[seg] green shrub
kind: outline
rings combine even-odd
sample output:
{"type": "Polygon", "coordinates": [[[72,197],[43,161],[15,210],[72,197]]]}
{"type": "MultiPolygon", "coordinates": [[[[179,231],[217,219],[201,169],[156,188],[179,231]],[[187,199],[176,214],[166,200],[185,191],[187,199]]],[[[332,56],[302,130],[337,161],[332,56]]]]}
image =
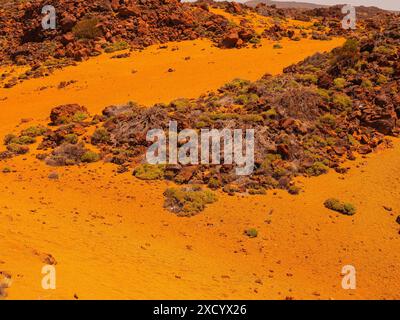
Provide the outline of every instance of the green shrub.
{"type": "Polygon", "coordinates": [[[332,127],[336,125],[336,117],[334,115],[327,113],[319,118],[319,123],[323,125],[325,125],[332,126],[332,127]]]}
{"type": "Polygon", "coordinates": [[[81,161],[87,163],[91,163],[99,161],[100,157],[98,154],[92,151],[87,151],[82,155],[81,160],[81,161]]]}
{"type": "Polygon", "coordinates": [[[277,43],[273,45],[273,49],[281,49],[284,47],[279,43],[277,43]]]}
{"type": "Polygon", "coordinates": [[[13,143],[19,138],[16,135],[12,134],[8,134],[4,137],[3,141],[4,145],[7,145],[13,143]]]}
{"type": "Polygon", "coordinates": [[[306,173],[311,176],[318,176],[327,173],[329,169],[324,163],[320,162],[315,162],[312,166],[306,169],[306,173]]]}
{"type": "Polygon", "coordinates": [[[252,228],[248,229],[244,231],[245,235],[249,237],[250,238],[256,238],[258,236],[258,232],[255,228],[252,228]]]}
{"type": "Polygon", "coordinates": [[[208,190],[203,190],[200,186],[192,186],[180,188],[168,188],[164,193],[165,198],[166,198],[164,206],[171,211],[175,212],[182,216],[188,216],[199,213],[204,210],[207,204],[214,203],[217,199],[216,195],[212,192],[208,190]]]}
{"type": "Polygon", "coordinates": [[[108,131],[103,127],[99,128],[97,128],[94,132],[91,138],[91,142],[92,144],[107,143],[110,141],[110,135],[108,131]]]}
{"type": "Polygon", "coordinates": [[[12,172],[11,168],[7,167],[4,167],[2,170],[3,173],[11,173],[12,172]]]}
{"type": "Polygon", "coordinates": [[[254,44],[258,44],[262,41],[261,40],[260,36],[256,35],[252,37],[249,41],[249,43],[254,44]]]}
{"type": "Polygon", "coordinates": [[[352,107],[352,101],[350,97],[345,94],[339,93],[335,93],[333,96],[333,102],[335,106],[336,107],[340,110],[345,111],[350,111],[352,107]]]}
{"type": "Polygon", "coordinates": [[[382,67],[381,69],[382,73],[386,74],[387,75],[393,75],[394,73],[394,69],[391,67],[382,67]]]}
{"type": "Polygon", "coordinates": [[[349,61],[349,60],[354,62],[358,60],[359,56],[359,44],[357,40],[353,39],[347,39],[343,46],[337,50],[337,54],[335,58],[337,62],[345,61],[349,61]]]}
{"type": "Polygon", "coordinates": [[[237,78],[224,85],[221,89],[222,90],[232,90],[241,89],[250,84],[250,81],[242,79],[239,79],[237,78]]]}
{"type": "Polygon", "coordinates": [[[199,129],[208,127],[210,125],[206,122],[204,121],[200,121],[196,123],[195,126],[195,127],[199,129]]]}
{"type": "Polygon", "coordinates": [[[374,52],[376,52],[385,55],[385,56],[396,55],[396,48],[395,48],[388,46],[379,46],[375,48],[374,47],[374,52]]]}
{"type": "Polygon", "coordinates": [[[25,145],[32,144],[36,142],[35,138],[28,136],[22,136],[18,138],[15,141],[15,143],[22,144],[20,145],[25,145]]]}
{"type": "Polygon", "coordinates": [[[137,168],[136,167],[133,173],[136,178],[143,180],[158,180],[163,178],[164,177],[165,169],[165,165],[140,164],[137,168]]]}
{"type": "Polygon", "coordinates": [[[330,95],[328,90],[319,88],[317,89],[317,93],[324,101],[329,102],[330,100],[330,95]]]}
{"type": "Polygon", "coordinates": [[[343,89],[345,87],[346,83],[346,79],[342,78],[336,78],[335,80],[334,78],[334,83],[335,87],[339,89],[343,89]]]}
{"type": "Polygon", "coordinates": [[[15,143],[11,143],[7,145],[7,150],[15,154],[27,154],[25,153],[29,152],[29,147],[27,147],[27,146],[15,143]]]}
{"type": "Polygon", "coordinates": [[[212,189],[216,189],[220,187],[221,185],[221,184],[218,178],[213,177],[211,178],[210,179],[208,183],[208,187],[212,189]]]}
{"type": "Polygon", "coordinates": [[[115,42],[107,46],[104,51],[107,53],[111,53],[124,50],[129,48],[129,44],[127,42],[123,41],[117,41],[119,42],[115,42]]]}
{"type": "Polygon", "coordinates": [[[289,185],[288,192],[293,195],[298,195],[300,193],[301,189],[301,188],[295,185],[291,185],[290,187],[289,185]]]}
{"type": "Polygon", "coordinates": [[[329,198],[331,199],[327,199],[324,203],[324,206],[329,209],[334,211],[339,212],[346,215],[353,215],[356,213],[356,209],[354,205],[350,203],[345,203],[341,202],[337,199],[333,198],[329,198]]]}
{"type": "Polygon", "coordinates": [[[269,119],[275,118],[279,115],[278,114],[275,108],[272,108],[267,111],[262,112],[261,115],[266,118],[269,119]]]}
{"type": "Polygon", "coordinates": [[[248,189],[248,193],[251,195],[265,195],[266,193],[266,192],[265,188],[261,187],[253,188],[255,187],[248,189]]]}
{"type": "Polygon", "coordinates": [[[71,144],[77,144],[78,142],[78,136],[75,134],[67,134],[66,136],[65,134],[64,141],[71,144]]]}
{"type": "Polygon", "coordinates": [[[191,107],[191,102],[189,99],[183,98],[178,98],[170,103],[170,106],[174,108],[178,111],[183,112],[187,110],[187,109],[191,107]]]}
{"type": "Polygon", "coordinates": [[[388,78],[385,76],[381,74],[379,74],[376,81],[378,83],[376,84],[382,85],[387,83],[388,82],[388,78]]]}
{"type": "Polygon", "coordinates": [[[373,87],[373,83],[368,79],[363,79],[361,85],[361,87],[366,88],[371,88],[373,87]]]}
{"type": "Polygon", "coordinates": [[[47,130],[47,128],[39,125],[40,126],[33,126],[26,129],[21,132],[21,135],[24,136],[35,137],[42,136],[47,130]]]}
{"type": "Polygon", "coordinates": [[[259,98],[257,94],[251,93],[253,94],[244,94],[240,95],[235,99],[235,103],[242,105],[246,105],[250,103],[254,103],[258,101],[259,98]]]}
{"type": "Polygon", "coordinates": [[[235,193],[240,191],[238,187],[238,186],[232,184],[228,184],[223,187],[223,192],[228,193],[230,195],[234,195],[235,193]]]}
{"type": "Polygon", "coordinates": [[[314,74],[300,74],[302,75],[298,75],[297,78],[299,80],[307,83],[316,84],[318,81],[318,77],[314,74]]]}
{"type": "Polygon", "coordinates": [[[80,21],[73,27],[72,31],[76,38],[81,39],[94,39],[98,37],[102,34],[100,29],[97,28],[97,25],[99,22],[97,18],[84,18],[84,19],[80,21]]]}
{"type": "Polygon", "coordinates": [[[81,122],[87,119],[88,117],[88,115],[86,113],[82,112],[76,112],[73,117],[72,120],[74,122],[81,122]]]}

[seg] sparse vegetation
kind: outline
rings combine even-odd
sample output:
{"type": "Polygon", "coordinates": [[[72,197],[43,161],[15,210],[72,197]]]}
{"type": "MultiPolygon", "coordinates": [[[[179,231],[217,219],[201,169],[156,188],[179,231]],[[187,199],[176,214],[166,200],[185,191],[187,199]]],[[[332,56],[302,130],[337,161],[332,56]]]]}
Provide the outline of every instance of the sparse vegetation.
{"type": "Polygon", "coordinates": [[[110,140],[110,135],[108,131],[105,128],[101,127],[102,128],[97,128],[94,132],[91,138],[92,145],[93,144],[97,144],[108,143],[110,140]]]}
{"type": "Polygon", "coordinates": [[[257,229],[253,228],[251,228],[246,230],[245,229],[244,234],[250,238],[256,238],[258,236],[258,232],[257,229]]]}
{"type": "Polygon", "coordinates": [[[327,199],[324,203],[324,206],[329,209],[343,214],[346,215],[353,215],[356,213],[356,209],[354,205],[350,203],[344,203],[334,198],[329,198],[331,199],[327,199]]]}
{"type": "Polygon", "coordinates": [[[115,42],[106,46],[104,50],[107,53],[111,53],[124,50],[129,48],[129,44],[125,41],[119,41],[115,42]]]}
{"type": "Polygon", "coordinates": [[[39,125],[37,126],[32,126],[22,131],[21,134],[23,136],[35,137],[42,136],[47,130],[47,128],[43,126],[39,125]]]}
{"type": "Polygon", "coordinates": [[[191,185],[193,186],[189,186],[181,188],[168,188],[164,193],[165,198],[166,198],[164,206],[169,210],[176,213],[180,216],[190,216],[198,213],[204,210],[207,204],[211,204],[218,200],[217,199],[216,195],[212,192],[208,190],[204,190],[199,186],[191,185]]]}
{"type": "Polygon", "coordinates": [[[310,168],[306,169],[306,173],[311,176],[319,176],[319,175],[327,173],[329,169],[324,163],[320,162],[315,162],[310,168]]]}
{"type": "Polygon", "coordinates": [[[140,164],[137,168],[136,167],[133,173],[136,178],[143,180],[156,180],[164,178],[165,170],[165,165],[140,164]]]}
{"type": "Polygon", "coordinates": [[[87,151],[82,155],[81,160],[81,161],[87,163],[91,163],[99,161],[100,157],[98,154],[92,151],[87,151]]]}

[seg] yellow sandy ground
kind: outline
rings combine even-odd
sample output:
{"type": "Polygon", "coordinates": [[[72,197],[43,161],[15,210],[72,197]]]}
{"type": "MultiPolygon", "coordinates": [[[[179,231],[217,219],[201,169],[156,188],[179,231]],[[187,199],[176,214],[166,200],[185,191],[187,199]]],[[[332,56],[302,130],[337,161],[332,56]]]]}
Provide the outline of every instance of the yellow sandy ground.
{"type": "Polygon", "coordinates": [[[54,106],[67,103],[79,103],[86,106],[93,113],[101,111],[107,105],[125,103],[130,100],[148,105],[158,102],[167,102],[180,97],[196,97],[210,90],[214,90],[235,78],[254,80],[258,79],[266,72],[273,74],[280,73],[284,67],[299,61],[316,52],[328,51],[342,44],[344,39],[322,42],[313,40],[293,41],[282,41],[283,49],[272,50],[273,42],[267,41],[263,42],[263,46],[257,49],[251,48],[236,50],[222,50],[211,46],[210,42],[202,40],[168,44],[168,49],[159,49],[156,45],[125,59],[110,59],[110,55],[103,55],[84,62],[75,67],[70,67],[56,71],[49,77],[27,81],[10,89],[0,88],[0,135],[10,130],[23,118],[46,118],[54,106]],[[57,88],[61,81],[77,80],[77,82],[63,89],[57,88]],[[167,72],[171,67],[176,72],[167,72]],[[190,57],[189,61],[184,59],[190,57]]]}
{"type": "MultiPolygon", "coordinates": [[[[308,298],[399,298],[400,237],[395,219],[400,210],[399,200],[399,169],[400,143],[395,140],[395,148],[370,156],[344,176],[334,173],[303,181],[305,193],[292,197],[283,191],[270,192],[265,196],[230,196],[221,193],[217,202],[194,218],[178,218],[162,208],[166,182],[146,183],[133,178],[130,174],[114,175],[115,165],[99,164],[70,168],[51,168],[29,156],[17,158],[0,164],[17,170],[8,174],[0,173],[0,271],[8,271],[14,279],[8,292],[10,299],[69,299],[110,298],[151,299],[178,298],[188,299],[205,298],[295,299],[308,298]],[[353,202],[359,209],[354,218],[338,215],[324,208],[322,203],[329,196],[353,202]],[[41,289],[41,270],[49,253],[57,260],[57,290],[41,289]],[[341,288],[341,267],[347,263],[357,268],[357,290],[347,291],[341,288]],[[243,235],[243,230],[251,227],[259,229],[259,237],[251,240],[243,235]],[[59,181],[49,180],[47,175],[55,169],[60,175],[59,181]],[[383,209],[383,205],[394,208],[391,213],[383,209]]],[[[281,51],[272,50],[272,42],[258,49],[220,50],[203,41],[170,44],[168,49],[149,48],[127,59],[115,60],[105,55],[57,72],[48,78],[29,80],[9,90],[0,89],[0,136],[12,131],[21,118],[45,119],[52,107],[59,104],[76,102],[87,106],[91,112],[99,112],[105,105],[133,100],[146,104],[182,97],[194,97],[208,90],[213,90],[235,77],[257,79],[265,72],[276,74],[284,67],[317,51],[329,50],[344,41],[336,40],[331,42],[304,41],[284,43],[281,51]],[[66,89],[56,89],[60,81],[78,80],[66,89]],[[168,68],[174,68],[177,72],[167,73],[168,68]]]]}
{"type": "Polygon", "coordinates": [[[400,298],[399,289],[400,237],[395,219],[399,209],[399,169],[400,143],[396,141],[395,148],[359,161],[345,177],[334,173],[304,181],[304,192],[297,196],[289,196],[285,191],[270,192],[265,196],[229,196],[219,193],[219,201],[197,216],[190,218],[180,218],[162,209],[164,191],[167,183],[145,183],[133,178],[129,174],[113,175],[113,165],[92,165],[85,167],[56,169],[62,175],[58,181],[49,180],[46,175],[53,170],[39,162],[25,161],[21,158],[9,162],[18,172],[1,175],[0,196],[0,270],[9,271],[13,276],[13,283],[9,291],[9,298],[50,299],[73,299],[75,293],[80,299],[97,298],[141,298],[235,298],[312,299],[400,298]],[[57,289],[45,291],[41,287],[41,271],[47,253],[57,260],[57,289]],[[322,204],[327,197],[334,197],[354,203],[359,210],[353,218],[336,214],[324,208],[322,204]],[[341,288],[341,268],[349,263],[357,269],[357,290],[346,291],[341,288]],[[251,240],[243,235],[243,231],[251,226],[258,229],[259,237],[251,240]],[[390,213],[384,209],[384,205],[393,209],[390,213]]]}

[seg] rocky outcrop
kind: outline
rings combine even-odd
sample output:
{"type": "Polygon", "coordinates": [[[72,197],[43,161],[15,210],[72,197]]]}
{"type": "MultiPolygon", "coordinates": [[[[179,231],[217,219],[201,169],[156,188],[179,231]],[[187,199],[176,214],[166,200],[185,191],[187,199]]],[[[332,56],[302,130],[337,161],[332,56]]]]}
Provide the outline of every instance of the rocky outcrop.
{"type": "MultiPolygon", "coordinates": [[[[123,41],[133,48],[142,48],[152,44],[163,43],[170,41],[191,40],[203,37],[209,38],[216,43],[219,43],[230,34],[241,31],[241,27],[237,28],[229,24],[226,18],[209,12],[207,6],[182,3],[177,0],[80,0],[61,0],[54,3],[57,15],[57,25],[56,29],[43,30],[41,23],[43,16],[41,12],[43,6],[49,4],[43,0],[35,0],[28,2],[17,2],[8,0],[0,3],[0,60],[4,62],[9,61],[21,64],[34,64],[52,57],[60,59],[65,58],[79,61],[98,54],[109,45],[123,41]]],[[[241,5],[231,4],[234,11],[240,11],[241,5]]],[[[243,43],[249,40],[241,37],[243,43]]]]}

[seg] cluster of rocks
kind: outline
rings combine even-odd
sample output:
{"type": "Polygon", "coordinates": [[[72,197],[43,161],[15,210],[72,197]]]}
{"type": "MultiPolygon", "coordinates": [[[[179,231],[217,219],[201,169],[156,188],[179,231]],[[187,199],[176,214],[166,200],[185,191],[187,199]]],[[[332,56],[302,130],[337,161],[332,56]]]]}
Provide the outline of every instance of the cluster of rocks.
{"type": "Polygon", "coordinates": [[[46,0],[18,1],[8,0],[0,2],[0,59],[3,63],[10,62],[20,64],[35,64],[45,61],[50,58],[80,60],[98,54],[109,47],[129,47],[139,49],[153,44],[164,43],[169,41],[192,40],[201,37],[208,37],[221,46],[231,46],[232,35],[239,35],[239,46],[252,38],[244,32],[246,28],[239,26],[232,26],[226,18],[209,12],[207,5],[194,5],[173,0],[64,0],[53,2],[57,15],[57,29],[43,30],[41,23],[43,16],[41,12],[43,6],[50,4],[46,0]]]}

